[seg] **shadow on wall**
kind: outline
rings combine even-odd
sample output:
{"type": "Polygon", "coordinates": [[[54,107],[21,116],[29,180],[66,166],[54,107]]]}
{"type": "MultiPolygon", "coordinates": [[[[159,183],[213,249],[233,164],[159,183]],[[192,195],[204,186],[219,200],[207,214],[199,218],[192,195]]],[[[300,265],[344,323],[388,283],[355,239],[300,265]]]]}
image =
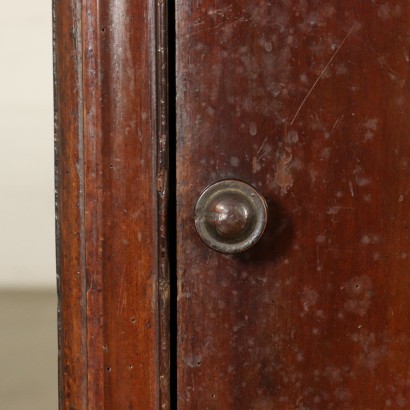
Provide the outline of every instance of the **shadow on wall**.
{"type": "Polygon", "coordinates": [[[58,406],[57,347],[56,296],[54,291],[0,291],[0,381],[0,388],[1,408],[7,410],[56,410],[58,406]]]}

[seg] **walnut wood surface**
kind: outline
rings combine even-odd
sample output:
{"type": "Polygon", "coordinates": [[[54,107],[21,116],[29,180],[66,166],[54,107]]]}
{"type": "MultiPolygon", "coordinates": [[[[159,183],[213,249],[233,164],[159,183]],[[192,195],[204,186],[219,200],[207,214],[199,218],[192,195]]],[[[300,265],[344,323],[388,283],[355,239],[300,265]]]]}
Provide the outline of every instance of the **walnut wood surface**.
{"type": "Polygon", "coordinates": [[[177,104],[178,126],[177,154],[178,304],[178,409],[278,409],[283,410],[306,409],[410,409],[410,210],[409,203],[410,181],[410,3],[405,1],[307,0],[215,1],[177,0],[177,104]],[[270,212],[267,232],[258,245],[246,254],[234,256],[221,255],[207,248],[195,232],[193,213],[196,199],[208,184],[227,178],[239,178],[255,186],[268,201],[270,212]]]}
{"type": "Polygon", "coordinates": [[[156,6],[150,1],[125,0],[119,3],[111,0],[54,0],[55,61],[57,221],[59,290],[60,409],[108,409],[112,410],[133,409],[149,410],[169,407],[168,278],[165,243],[165,216],[167,192],[166,176],[167,158],[166,133],[167,121],[163,87],[165,51],[165,11],[163,4],[156,6]]]}

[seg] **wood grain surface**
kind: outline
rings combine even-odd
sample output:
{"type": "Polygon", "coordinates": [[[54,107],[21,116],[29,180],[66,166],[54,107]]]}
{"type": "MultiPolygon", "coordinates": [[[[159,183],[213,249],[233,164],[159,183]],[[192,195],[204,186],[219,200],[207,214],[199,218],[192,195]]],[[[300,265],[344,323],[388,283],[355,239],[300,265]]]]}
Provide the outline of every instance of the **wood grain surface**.
{"type": "Polygon", "coordinates": [[[60,409],[108,409],[112,410],[135,409],[148,410],[169,407],[168,272],[165,244],[165,216],[167,201],[167,153],[166,138],[167,120],[163,87],[166,72],[162,66],[166,57],[165,31],[166,11],[163,6],[147,1],[126,0],[120,3],[110,0],[54,0],[56,133],[57,239],[59,290],[60,409]]]}
{"type": "Polygon", "coordinates": [[[369,410],[410,408],[410,243],[409,239],[410,146],[410,3],[404,1],[308,0],[209,1],[177,0],[177,105],[178,127],[177,153],[178,305],[178,409],[281,409],[330,409],[369,410]],[[197,197],[208,184],[228,178],[237,178],[252,184],[267,200],[270,212],[266,235],[254,249],[240,256],[221,255],[205,247],[194,230],[193,211],[197,197]]]}

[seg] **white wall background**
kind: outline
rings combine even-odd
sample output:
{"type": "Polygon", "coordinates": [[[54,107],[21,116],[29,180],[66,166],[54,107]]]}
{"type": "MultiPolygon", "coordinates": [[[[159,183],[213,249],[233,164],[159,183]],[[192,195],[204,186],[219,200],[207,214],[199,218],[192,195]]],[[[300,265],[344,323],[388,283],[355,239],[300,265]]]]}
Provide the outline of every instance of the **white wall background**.
{"type": "Polygon", "coordinates": [[[0,0],[0,196],[0,287],[55,287],[54,206],[53,155],[52,50],[52,21],[50,0],[24,0],[20,1],[0,0]]]}

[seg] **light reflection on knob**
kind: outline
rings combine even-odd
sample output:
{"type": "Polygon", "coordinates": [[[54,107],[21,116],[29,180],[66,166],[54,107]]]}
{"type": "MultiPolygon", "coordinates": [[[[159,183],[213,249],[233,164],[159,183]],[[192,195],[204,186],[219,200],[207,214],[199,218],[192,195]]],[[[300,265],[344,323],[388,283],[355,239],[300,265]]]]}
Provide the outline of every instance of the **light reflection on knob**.
{"type": "Polygon", "coordinates": [[[254,245],[262,236],[266,226],[267,218],[267,207],[266,202],[262,196],[251,186],[241,181],[235,180],[226,180],[215,183],[204,190],[197,202],[195,212],[195,223],[197,231],[202,240],[211,248],[217,251],[225,253],[236,253],[245,251],[254,245]]]}
{"type": "Polygon", "coordinates": [[[252,210],[248,204],[233,196],[228,196],[215,202],[207,215],[207,222],[214,227],[219,235],[226,238],[233,239],[242,235],[248,230],[251,224],[253,215],[252,210]]]}

